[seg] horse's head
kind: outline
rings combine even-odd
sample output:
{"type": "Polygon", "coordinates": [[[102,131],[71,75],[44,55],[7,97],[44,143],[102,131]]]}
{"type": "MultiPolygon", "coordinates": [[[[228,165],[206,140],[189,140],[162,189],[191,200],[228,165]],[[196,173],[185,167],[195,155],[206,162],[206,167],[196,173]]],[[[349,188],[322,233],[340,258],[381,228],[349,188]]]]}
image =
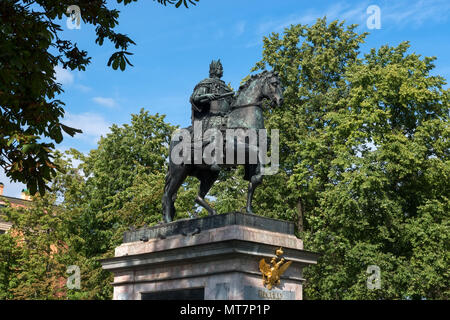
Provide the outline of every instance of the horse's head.
{"type": "Polygon", "coordinates": [[[271,100],[272,105],[279,106],[283,103],[283,95],[282,88],[278,73],[273,71],[269,71],[262,79],[263,80],[262,93],[262,97],[271,100]]]}

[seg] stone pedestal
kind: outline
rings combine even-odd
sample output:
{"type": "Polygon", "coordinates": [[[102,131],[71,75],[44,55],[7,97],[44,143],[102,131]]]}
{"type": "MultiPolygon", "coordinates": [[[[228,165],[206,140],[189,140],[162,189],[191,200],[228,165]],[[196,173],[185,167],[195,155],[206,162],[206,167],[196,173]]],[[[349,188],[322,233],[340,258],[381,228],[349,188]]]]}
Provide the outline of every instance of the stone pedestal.
{"type": "Polygon", "coordinates": [[[124,233],[124,243],[115,250],[115,258],[101,260],[104,269],[114,273],[114,300],[162,299],[249,300],[280,299],[289,300],[302,300],[303,267],[316,263],[318,254],[303,250],[303,242],[294,235],[294,225],[288,222],[240,213],[229,213],[203,218],[175,221],[171,223],[124,233]],[[283,247],[283,258],[293,262],[281,278],[281,284],[272,290],[268,290],[263,286],[261,273],[259,269],[259,262],[263,257],[268,264],[279,247],[283,247]]]}

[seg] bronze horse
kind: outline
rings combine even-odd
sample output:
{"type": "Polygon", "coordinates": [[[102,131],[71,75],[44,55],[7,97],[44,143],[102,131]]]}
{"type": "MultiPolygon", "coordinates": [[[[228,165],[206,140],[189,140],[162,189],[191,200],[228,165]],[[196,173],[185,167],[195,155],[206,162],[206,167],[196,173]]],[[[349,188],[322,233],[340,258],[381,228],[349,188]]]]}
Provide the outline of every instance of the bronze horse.
{"type": "MultiPolygon", "coordinates": [[[[283,100],[282,88],[277,73],[272,71],[263,71],[263,72],[253,76],[240,87],[227,115],[227,129],[243,129],[243,131],[250,129],[264,129],[264,123],[262,105],[264,99],[269,99],[271,106],[278,106],[282,104],[283,100]]],[[[181,141],[172,141],[169,150],[169,166],[162,200],[163,214],[164,222],[172,222],[175,216],[175,208],[174,203],[176,199],[176,194],[180,186],[188,176],[194,176],[200,180],[200,187],[195,202],[206,209],[211,216],[217,213],[205,200],[205,197],[214,183],[217,179],[220,172],[211,170],[211,166],[204,163],[200,164],[188,163],[174,164],[171,158],[172,150],[181,141]]],[[[259,158],[256,164],[251,164],[248,160],[248,155],[251,149],[256,147],[244,141],[241,145],[244,145],[246,157],[245,160],[245,172],[244,179],[249,182],[246,211],[252,215],[252,200],[255,189],[262,182],[261,165],[259,158]]],[[[237,146],[240,142],[235,139],[231,141],[225,141],[225,149],[232,147],[235,153],[238,149],[237,146]]],[[[237,165],[221,164],[220,167],[234,167],[237,165]]],[[[188,130],[192,131],[192,127],[189,127],[188,130]]]]}

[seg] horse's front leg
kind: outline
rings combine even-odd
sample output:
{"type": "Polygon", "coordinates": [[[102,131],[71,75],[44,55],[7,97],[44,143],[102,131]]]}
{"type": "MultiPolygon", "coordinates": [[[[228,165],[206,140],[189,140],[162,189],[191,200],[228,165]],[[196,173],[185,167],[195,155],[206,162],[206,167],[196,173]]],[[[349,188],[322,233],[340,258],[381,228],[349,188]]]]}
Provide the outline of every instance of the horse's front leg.
{"type": "Polygon", "coordinates": [[[203,198],[200,194],[196,197],[195,201],[197,204],[203,207],[208,211],[209,215],[215,215],[218,213],[205,201],[204,196],[203,198]]]}
{"type": "Polygon", "coordinates": [[[205,197],[218,177],[219,173],[220,172],[208,170],[201,170],[197,175],[197,177],[200,181],[200,187],[199,192],[195,200],[196,203],[204,208],[208,211],[209,215],[214,215],[218,213],[206,202],[205,197]]]}
{"type": "Polygon", "coordinates": [[[257,186],[259,186],[262,182],[262,175],[259,173],[251,177],[251,179],[249,183],[248,190],[247,201],[246,212],[250,214],[254,214],[252,207],[252,203],[254,192],[257,186]]]}

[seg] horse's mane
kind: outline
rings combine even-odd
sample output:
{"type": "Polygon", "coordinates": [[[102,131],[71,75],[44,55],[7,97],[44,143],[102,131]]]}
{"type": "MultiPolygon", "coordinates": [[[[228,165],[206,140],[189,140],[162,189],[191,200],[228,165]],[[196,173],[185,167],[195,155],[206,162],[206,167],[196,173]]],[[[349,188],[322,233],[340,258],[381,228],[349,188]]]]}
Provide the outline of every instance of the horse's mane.
{"type": "Polygon", "coordinates": [[[271,72],[273,71],[270,71],[265,70],[262,72],[257,74],[251,75],[251,77],[240,86],[238,92],[240,92],[248,88],[252,82],[265,76],[271,72]]]}

